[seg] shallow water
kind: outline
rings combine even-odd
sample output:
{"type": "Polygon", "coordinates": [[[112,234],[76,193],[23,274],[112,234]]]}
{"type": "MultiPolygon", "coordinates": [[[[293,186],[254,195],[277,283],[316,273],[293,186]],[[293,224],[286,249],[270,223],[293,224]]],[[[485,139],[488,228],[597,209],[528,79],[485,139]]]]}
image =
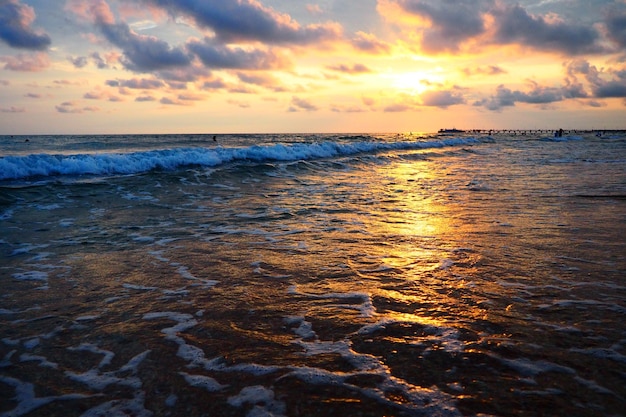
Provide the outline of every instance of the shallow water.
{"type": "MultiPolygon", "coordinates": [[[[117,138],[95,150],[101,138],[65,138],[60,154],[140,155],[158,149],[209,149],[221,152],[199,163],[123,172],[6,178],[0,188],[0,416],[203,415],[347,416],[421,415],[576,416],[624,415],[626,392],[626,137],[570,136],[556,143],[552,138],[497,136],[439,143],[437,138],[397,136],[220,136],[218,145],[204,142],[197,137],[117,138]]],[[[4,155],[21,156],[52,153],[33,137],[27,146],[16,143],[4,155]]]]}

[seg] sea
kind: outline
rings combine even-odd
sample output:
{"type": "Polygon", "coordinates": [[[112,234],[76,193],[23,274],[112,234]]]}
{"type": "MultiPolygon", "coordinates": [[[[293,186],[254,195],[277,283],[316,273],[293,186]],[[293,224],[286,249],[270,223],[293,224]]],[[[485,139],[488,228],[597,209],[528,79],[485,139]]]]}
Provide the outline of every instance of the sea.
{"type": "Polygon", "coordinates": [[[56,135],[0,136],[0,416],[135,416],[381,416],[626,416],[626,132],[579,131],[556,137],[550,132],[486,132],[359,134],[56,135]]]}

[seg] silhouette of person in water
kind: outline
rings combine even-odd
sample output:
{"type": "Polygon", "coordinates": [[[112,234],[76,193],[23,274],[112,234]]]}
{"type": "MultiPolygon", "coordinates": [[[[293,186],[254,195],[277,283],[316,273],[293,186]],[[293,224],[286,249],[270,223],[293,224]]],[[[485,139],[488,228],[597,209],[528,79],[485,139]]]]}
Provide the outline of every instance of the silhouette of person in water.
{"type": "Polygon", "coordinates": [[[216,142],[217,140],[216,141],[216,137],[214,134],[213,139],[213,141],[216,142]]]}

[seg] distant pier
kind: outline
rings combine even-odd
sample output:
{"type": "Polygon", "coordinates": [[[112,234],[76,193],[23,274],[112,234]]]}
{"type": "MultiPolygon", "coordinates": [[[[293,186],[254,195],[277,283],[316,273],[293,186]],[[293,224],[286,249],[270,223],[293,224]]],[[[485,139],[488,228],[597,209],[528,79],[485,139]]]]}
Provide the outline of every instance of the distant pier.
{"type": "MultiPolygon", "coordinates": [[[[468,134],[473,134],[492,135],[503,134],[516,136],[547,135],[552,135],[559,129],[469,129],[458,131],[468,134]]],[[[606,129],[593,129],[589,130],[581,129],[572,129],[570,130],[564,129],[562,133],[566,135],[577,134],[592,134],[596,133],[607,134],[622,134],[626,133],[626,130],[606,129]]]]}

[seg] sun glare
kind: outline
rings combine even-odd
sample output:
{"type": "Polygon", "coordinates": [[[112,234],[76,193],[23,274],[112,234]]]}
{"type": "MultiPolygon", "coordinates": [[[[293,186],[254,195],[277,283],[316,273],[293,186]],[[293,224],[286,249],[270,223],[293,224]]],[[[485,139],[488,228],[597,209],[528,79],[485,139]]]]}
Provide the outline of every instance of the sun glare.
{"type": "Polygon", "coordinates": [[[412,72],[392,73],[386,75],[394,89],[401,92],[413,95],[419,95],[441,83],[441,76],[432,71],[410,71],[412,72]]]}

